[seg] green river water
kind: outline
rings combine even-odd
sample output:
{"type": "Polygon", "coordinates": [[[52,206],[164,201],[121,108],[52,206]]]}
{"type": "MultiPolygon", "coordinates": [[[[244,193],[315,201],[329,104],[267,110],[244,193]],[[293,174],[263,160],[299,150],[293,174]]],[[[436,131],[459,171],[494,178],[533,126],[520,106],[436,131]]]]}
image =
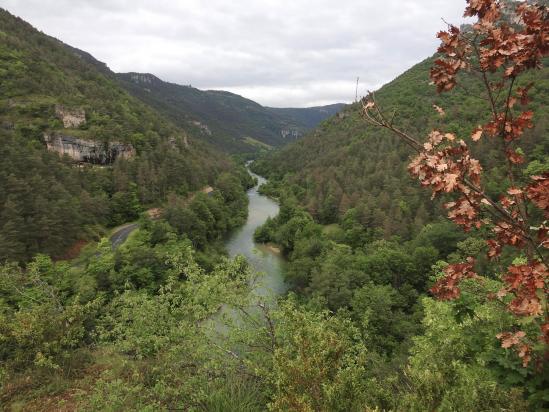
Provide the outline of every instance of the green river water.
{"type": "Polygon", "coordinates": [[[237,255],[242,255],[249,261],[252,271],[263,273],[264,275],[261,280],[261,285],[254,290],[256,294],[266,297],[270,296],[274,297],[285,292],[286,288],[282,273],[282,267],[284,263],[283,257],[269,246],[255,243],[253,239],[254,231],[265,222],[268,217],[275,217],[279,211],[279,205],[271,199],[258,193],[258,187],[266,181],[264,178],[249,171],[250,174],[258,180],[258,184],[247,192],[249,200],[248,217],[246,223],[229,237],[225,246],[231,258],[237,255]]]}

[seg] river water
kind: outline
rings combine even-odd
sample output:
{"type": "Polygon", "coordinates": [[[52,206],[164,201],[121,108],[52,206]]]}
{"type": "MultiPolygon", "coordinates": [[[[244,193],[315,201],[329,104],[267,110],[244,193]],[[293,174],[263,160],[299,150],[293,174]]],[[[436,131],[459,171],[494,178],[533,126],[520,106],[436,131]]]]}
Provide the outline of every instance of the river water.
{"type": "Polygon", "coordinates": [[[266,182],[264,178],[248,170],[249,173],[258,180],[258,184],[247,192],[249,201],[248,216],[246,223],[229,237],[225,245],[230,257],[234,257],[237,255],[243,255],[248,261],[251,267],[252,271],[262,273],[261,283],[254,290],[256,294],[266,297],[272,296],[273,297],[282,294],[287,290],[282,273],[282,267],[284,263],[282,256],[267,245],[255,243],[253,239],[254,231],[266,221],[268,217],[275,217],[279,211],[279,205],[271,199],[258,193],[258,189],[260,185],[266,182]]]}

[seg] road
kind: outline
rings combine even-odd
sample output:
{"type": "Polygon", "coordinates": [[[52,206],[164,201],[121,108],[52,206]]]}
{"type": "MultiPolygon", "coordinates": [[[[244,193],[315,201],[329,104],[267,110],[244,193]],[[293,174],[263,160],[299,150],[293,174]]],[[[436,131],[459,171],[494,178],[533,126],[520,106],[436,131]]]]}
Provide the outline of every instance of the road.
{"type": "Polygon", "coordinates": [[[123,243],[125,242],[128,237],[134,230],[138,228],[138,223],[130,223],[119,228],[112,234],[110,238],[112,246],[112,249],[115,249],[123,243]]]}
{"type": "MultiPolygon", "coordinates": [[[[130,223],[117,228],[113,233],[110,238],[113,250],[117,248],[126,241],[128,237],[132,232],[138,228],[138,223],[130,223]]],[[[159,219],[162,213],[162,208],[155,208],[147,210],[148,217],[154,220],[159,219]]],[[[214,189],[210,186],[206,186],[199,191],[209,196],[213,195],[214,189]]],[[[188,202],[192,201],[198,192],[195,192],[190,196],[188,202]]]]}

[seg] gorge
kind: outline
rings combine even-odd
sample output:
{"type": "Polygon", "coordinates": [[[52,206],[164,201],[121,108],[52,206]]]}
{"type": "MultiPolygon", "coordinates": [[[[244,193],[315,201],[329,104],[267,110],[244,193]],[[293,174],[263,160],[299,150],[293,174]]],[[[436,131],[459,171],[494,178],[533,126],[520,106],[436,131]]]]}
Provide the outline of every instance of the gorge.
{"type": "Polygon", "coordinates": [[[249,263],[253,272],[261,273],[260,282],[261,283],[255,292],[259,295],[264,297],[273,298],[284,293],[287,289],[282,272],[282,268],[284,260],[280,253],[265,244],[259,244],[254,241],[254,234],[255,230],[266,222],[267,218],[272,218],[276,217],[279,211],[279,205],[273,200],[264,195],[258,193],[258,189],[262,184],[266,183],[266,179],[248,170],[254,179],[255,178],[257,182],[255,186],[247,191],[247,195],[249,200],[248,211],[248,216],[245,224],[233,232],[225,244],[229,256],[234,257],[238,255],[244,256],[249,263]]]}

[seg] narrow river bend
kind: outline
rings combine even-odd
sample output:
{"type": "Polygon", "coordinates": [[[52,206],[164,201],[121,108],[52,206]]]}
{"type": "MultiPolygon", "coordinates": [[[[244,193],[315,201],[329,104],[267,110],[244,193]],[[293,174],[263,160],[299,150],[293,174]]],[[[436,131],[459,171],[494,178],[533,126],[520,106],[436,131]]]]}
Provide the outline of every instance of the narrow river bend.
{"type": "Polygon", "coordinates": [[[275,252],[265,245],[255,243],[253,237],[255,230],[265,222],[268,217],[275,217],[279,211],[279,205],[271,199],[258,193],[259,186],[267,181],[262,177],[255,174],[248,169],[249,173],[259,181],[256,186],[248,190],[247,194],[249,199],[248,216],[246,223],[229,237],[225,246],[231,258],[237,255],[243,255],[248,261],[253,271],[265,274],[260,288],[256,289],[256,293],[263,296],[276,296],[284,293],[287,289],[282,274],[282,267],[284,260],[280,254],[275,252]]]}

